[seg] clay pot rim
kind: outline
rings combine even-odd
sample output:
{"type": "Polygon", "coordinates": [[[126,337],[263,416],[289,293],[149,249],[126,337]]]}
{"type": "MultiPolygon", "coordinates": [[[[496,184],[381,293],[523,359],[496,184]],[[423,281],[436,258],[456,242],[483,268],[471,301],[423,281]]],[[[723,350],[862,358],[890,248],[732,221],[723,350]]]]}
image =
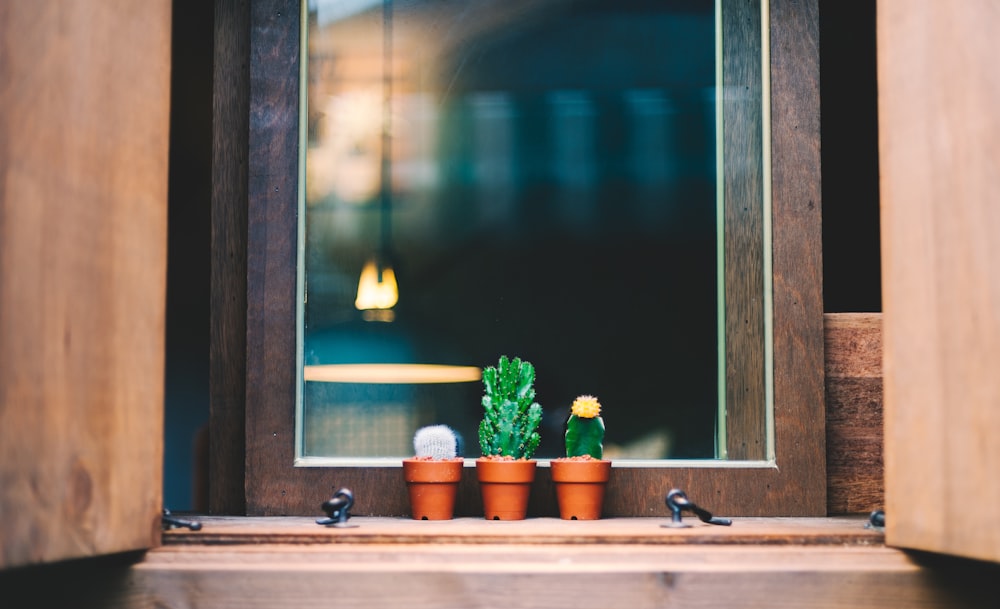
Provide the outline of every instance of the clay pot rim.
{"type": "Polygon", "coordinates": [[[598,460],[594,459],[584,460],[565,459],[563,460],[553,459],[550,464],[551,477],[554,483],[566,482],[573,483],[585,482],[590,483],[606,483],[610,478],[611,460],[598,460]]]}
{"type": "Polygon", "coordinates": [[[445,460],[403,459],[403,468],[404,478],[407,483],[456,483],[460,481],[464,468],[464,460],[460,458],[445,460]]]}
{"type": "Polygon", "coordinates": [[[488,482],[516,483],[533,482],[538,463],[535,459],[498,459],[478,458],[476,462],[477,477],[481,483],[488,482]]]}

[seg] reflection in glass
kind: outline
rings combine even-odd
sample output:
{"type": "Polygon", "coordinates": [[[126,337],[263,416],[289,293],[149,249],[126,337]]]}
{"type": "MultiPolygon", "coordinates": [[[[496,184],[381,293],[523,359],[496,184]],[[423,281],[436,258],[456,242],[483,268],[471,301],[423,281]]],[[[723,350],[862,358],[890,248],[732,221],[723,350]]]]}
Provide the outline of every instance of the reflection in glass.
{"type": "Polygon", "coordinates": [[[714,458],[719,399],[716,187],[715,0],[471,0],[456,2],[310,0],[308,10],[303,356],[306,377],[302,399],[301,456],[398,457],[410,455],[412,432],[422,424],[449,423],[466,439],[466,456],[478,456],[476,435],[482,389],[473,375],[458,382],[375,382],[343,375],[316,381],[314,366],[366,363],[488,366],[502,354],[522,357],[537,366],[536,396],[546,412],[538,458],[560,456],[564,420],[576,395],[595,394],[605,406],[608,458],[714,458]],[[399,299],[377,315],[356,305],[363,267],[374,258],[391,267],[399,299]]]}

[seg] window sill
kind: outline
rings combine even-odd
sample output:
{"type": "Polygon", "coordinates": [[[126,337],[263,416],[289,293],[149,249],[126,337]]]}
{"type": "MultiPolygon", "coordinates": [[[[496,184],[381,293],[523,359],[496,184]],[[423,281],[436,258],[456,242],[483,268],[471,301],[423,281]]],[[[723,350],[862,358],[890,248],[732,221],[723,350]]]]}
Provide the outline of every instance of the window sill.
{"type": "MultiPolygon", "coordinates": [[[[354,528],[327,528],[303,517],[203,517],[201,532],[176,529],[163,533],[163,546],[151,551],[129,573],[129,589],[158,606],[294,607],[363,606],[369,609],[408,607],[462,608],[516,606],[529,609],[628,607],[634,609],[698,606],[704,609],[740,606],[810,606],[818,602],[831,609],[896,607],[900,606],[951,607],[956,599],[968,600],[988,590],[995,578],[970,577],[963,568],[943,570],[928,568],[903,551],[885,547],[882,533],[865,528],[865,517],[803,518],[737,518],[731,527],[707,525],[692,519],[689,529],[663,528],[670,518],[615,518],[584,522],[544,518],[498,522],[466,517],[450,521],[416,521],[399,518],[353,517],[354,528]]],[[[993,606],[972,602],[960,606],[993,606]]]]}
{"type": "Polygon", "coordinates": [[[815,545],[860,546],[881,545],[885,539],[881,533],[865,527],[866,518],[857,516],[818,518],[737,518],[731,527],[705,524],[692,517],[685,517],[684,522],[689,528],[667,528],[670,518],[611,518],[593,521],[568,521],[555,518],[533,518],[517,521],[488,521],[481,518],[460,518],[444,521],[417,521],[405,518],[351,517],[349,529],[317,525],[314,518],[292,517],[241,517],[208,516],[196,518],[203,524],[202,530],[174,529],[163,533],[164,546],[274,544],[334,544],[357,545],[385,544],[550,545],[706,545],[815,545]]]}

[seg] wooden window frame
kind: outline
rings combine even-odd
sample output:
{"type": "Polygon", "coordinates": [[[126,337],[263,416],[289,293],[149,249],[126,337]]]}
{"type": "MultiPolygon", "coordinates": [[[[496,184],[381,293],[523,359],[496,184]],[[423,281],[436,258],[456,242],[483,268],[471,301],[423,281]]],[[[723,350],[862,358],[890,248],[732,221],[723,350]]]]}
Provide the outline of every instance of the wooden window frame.
{"type": "MultiPolygon", "coordinates": [[[[370,467],[294,467],[297,230],[300,8],[298,0],[216,0],[213,147],[210,468],[209,508],[212,513],[260,515],[313,514],[335,488],[354,488],[357,514],[393,516],[409,512],[400,468],[370,467]]],[[[826,514],[824,377],[820,189],[818,0],[770,0],[771,178],[774,458],[771,464],[733,462],[731,467],[686,466],[678,460],[663,468],[615,468],[604,511],[611,516],[657,516],[664,514],[663,496],[670,487],[680,487],[718,513],[743,516],[814,516],[826,514]]],[[[554,494],[547,469],[542,468],[533,489],[529,516],[555,514],[554,494]]],[[[460,488],[456,514],[481,514],[475,476],[467,475],[460,488]]],[[[762,425],[761,416],[751,414],[745,428],[762,425]]],[[[737,215],[726,220],[738,228],[749,219],[737,215]]],[[[738,271],[727,283],[740,280],[738,271]]]]}

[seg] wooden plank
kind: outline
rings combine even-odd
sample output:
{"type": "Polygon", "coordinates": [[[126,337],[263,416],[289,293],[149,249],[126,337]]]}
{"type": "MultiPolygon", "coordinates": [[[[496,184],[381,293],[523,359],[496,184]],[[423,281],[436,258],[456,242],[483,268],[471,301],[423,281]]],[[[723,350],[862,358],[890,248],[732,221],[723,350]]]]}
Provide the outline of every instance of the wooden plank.
{"type": "MultiPolygon", "coordinates": [[[[327,607],[333,605],[374,607],[494,607],[514,605],[527,608],[684,607],[774,607],[883,608],[894,607],[953,608],[994,607],[997,566],[983,563],[960,562],[925,564],[906,553],[879,545],[796,544],[554,544],[320,543],[302,544],[170,544],[147,553],[143,561],[131,567],[114,562],[57,565],[46,569],[0,573],[0,587],[7,598],[31,598],[34,606],[99,607],[103,609],[150,607],[327,607]]],[[[532,523],[479,523],[495,529],[532,523]]],[[[598,522],[574,522],[575,528],[586,528],[598,522]]],[[[214,529],[220,521],[213,518],[207,525],[214,529]]]]}
{"type": "Polygon", "coordinates": [[[1000,88],[995,53],[1000,16],[995,3],[985,0],[965,1],[960,12],[934,0],[880,0],[878,7],[879,110],[884,302],[886,506],[890,544],[1000,562],[1000,527],[989,525],[1000,519],[1000,453],[996,450],[1000,421],[1000,244],[1000,191],[997,187],[1000,164],[1000,114],[995,110],[1000,88]],[[957,510],[963,515],[960,521],[948,517],[957,510]]]}
{"type": "Polygon", "coordinates": [[[0,266],[0,568],[150,547],[158,544],[162,490],[164,349],[171,2],[162,0],[138,3],[42,2],[3,2],[0,10],[0,266]]]}
{"type": "Polygon", "coordinates": [[[378,608],[412,607],[437,609],[510,606],[551,609],[657,608],[808,607],[820,605],[830,609],[859,609],[900,607],[943,608],[993,608],[995,572],[981,565],[923,566],[902,552],[882,547],[788,546],[479,546],[312,546],[209,546],[198,549],[166,547],[151,551],[140,565],[59,565],[43,571],[0,573],[0,585],[7,598],[30,599],[33,606],[121,609],[157,607],[309,608],[336,605],[378,608]]]}
{"type": "Polygon", "coordinates": [[[881,547],[791,546],[463,546],[323,546],[215,547],[196,553],[165,548],[151,552],[146,561],[130,570],[126,587],[133,605],[176,607],[199,605],[222,607],[328,607],[331,603],[343,606],[436,608],[499,607],[598,609],[616,607],[669,609],[684,607],[797,607],[860,608],[913,607],[933,608],[992,607],[995,600],[991,570],[965,566],[931,569],[922,566],[901,552],[881,547]]]}
{"type": "Polygon", "coordinates": [[[824,317],[825,357],[826,379],[882,378],[882,313],[826,313],[824,317]]]}
{"type": "Polygon", "coordinates": [[[826,417],[828,514],[868,513],[884,507],[884,469],[882,449],[882,367],[881,314],[874,313],[825,314],[826,417]]]}
{"type": "Polygon", "coordinates": [[[827,466],[828,514],[869,513],[874,510],[884,508],[884,465],[883,456],[882,379],[833,379],[827,382],[827,466]]]}
{"type": "Polygon", "coordinates": [[[770,4],[770,69],[772,138],[773,365],[775,446],[778,465],[794,483],[794,491],[789,485],[783,503],[802,502],[796,510],[771,515],[825,515],[826,491],[822,266],[820,122],[819,59],[819,10],[817,0],[771,0],[770,4]]]}
{"type": "Polygon", "coordinates": [[[216,0],[214,16],[213,133],[210,328],[209,510],[213,513],[244,513],[246,385],[247,241],[247,212],[249,149],[249,67],[246,58],[249,54],[249,8],[247,3],[233,0],[216,0]]]}
{"type": "Polygon", "coordinates": [[[877,545],[883,543],[883,535],[865,526],[867,519],[863,517],[817,518],[737,518],[731,526],[720,526],[703,523],[693,516],[683,519],[688,528],[669,528],[662,525],[670,524],[669,514],[658,518],[614,518],[583,522],[562,520],[558,518],[533,518],[520,521],[488,521],[481,518],[461,518],[445,521],[419,521],[406,518],[353,517],[348,521],[354,528],[339,528],[316,525],[315,519],[296,517],[202,517],[203,530],[175,529],[164,534],[164,545],[306,544],[327,543],[360,544],[601,544],[667,545],[686,544],[835,545],[877,545]]]}
{"type": "MultiPolygon", "coordinates": [[[[300,3],[286,0],[253,3],[251,10],[251,55],[255,65],[268,65],[268,70],[251,69],[250,112],[250,163],[247,310],[247,351],[246,486],[248,514],[261,514],[261,497],[268,497],[278,506],[290,499],[285,478],[279,472],[294,462],[296,350],[296,249],[298,225],[298,156],[300,3]]],[[[331,494],[322,483],[317,490],[331,494]]]]}
{"type": "Polygon", "coordinates": [[[764,214],[763,109],[763,82],[761,61],[762,23],[760,6],[755,2],[722,2],[722,52],[723,189],[724,247],[725,349],[726,458],[736,460],[767,460],[767,440],[764,349],[765,322],[764,317],[764,214]]]}

